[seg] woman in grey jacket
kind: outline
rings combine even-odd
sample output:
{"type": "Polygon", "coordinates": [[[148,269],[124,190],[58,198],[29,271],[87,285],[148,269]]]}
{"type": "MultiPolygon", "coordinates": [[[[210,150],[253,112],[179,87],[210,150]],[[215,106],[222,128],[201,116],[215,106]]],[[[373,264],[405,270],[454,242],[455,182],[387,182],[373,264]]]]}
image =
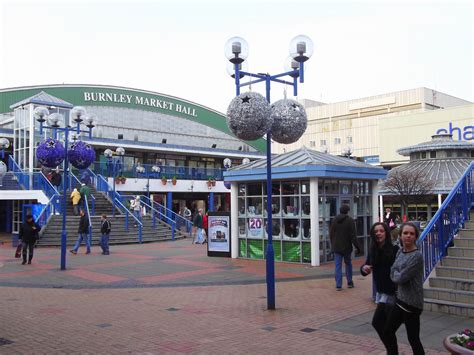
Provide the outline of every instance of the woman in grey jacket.
{"type": "Polygon", "coordinates": [[[387,352],[389,355],[398,354],[398,347],[397,343],[396,332],[403,322],[405,325],[409,342],[415,355],[425,354],[424,350],[419,337],[420,331],[420,316],[423,310],[423,259],[422,254],[418,251],[416,243],[419,236],[419,232],[416,226],[412,222],[402,224],[400,228],[400,239],[403,247],[398,251],[396,259],[392,266],[390,275],[392,280],[398,286],[396,297],[395,305],[388,317],[384,330],[384,344],[387,344],[387,352]]]}

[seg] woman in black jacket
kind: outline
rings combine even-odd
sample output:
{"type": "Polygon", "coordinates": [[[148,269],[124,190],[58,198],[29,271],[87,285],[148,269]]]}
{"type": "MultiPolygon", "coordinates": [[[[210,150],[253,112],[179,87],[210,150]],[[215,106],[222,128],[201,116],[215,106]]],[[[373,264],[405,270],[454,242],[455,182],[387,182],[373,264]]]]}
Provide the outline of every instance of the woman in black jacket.
{"type": "Polygon", "coordinates": [[[25,265],[27,262],[27,251],[29,252],[28,259],[28,264],[32,264],[31,263],[33,257],[34,247],[36,242],[39,238],[40,227],[35,223],[31,214],[26,216],[26,221],[20,226],[19,237],[22,243],[22,254],[23,260],[22,264],[25,265]]]}
{"type": "Polygon", "coordinates": [[[373,272],[373,279],[375,283],[376,295],[375,301],[377,305],[372,321],[373,326],[386,347],[383,336],[384,327],[389,314],[395,300],[396,285],[391,281],[390,274],[391,267],[394,262],[399,247],[392,244],[391,239],[390,229],[385,223],[377,222],[372,227],[370,231],[370,247],[365,264],[361,266],[360,270],[363,277],[373,272]]]}

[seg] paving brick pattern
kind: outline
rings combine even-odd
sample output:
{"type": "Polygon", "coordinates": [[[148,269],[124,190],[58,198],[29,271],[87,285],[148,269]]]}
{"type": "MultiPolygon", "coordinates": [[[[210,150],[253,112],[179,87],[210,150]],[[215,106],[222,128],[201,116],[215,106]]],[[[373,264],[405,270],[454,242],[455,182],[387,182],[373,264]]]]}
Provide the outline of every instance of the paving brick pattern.
{"type": "MultiPolygon", "coordinates": [[[[331,265],[318,268],[287,264],[277,264],[278,280],[288,280],[276,284],[276,311],[266,311],[266,287],[264,283],[264,261],[233,260],[221,258],[207,258],[201,246],[190,245],[189,240],[175,243],[117,247],[109,257],[98,255],[97,249],[90,255],[68,256],[68,271],[58,271],[59,249],[39,249],[32,265],[21,266],[17,260],[12,259],[13,247],[0,247],[0,307],[1,311],[0,337],[9,340],[0,346],[0,354],[120,354],[124,353],[141,354],[187,353],[216,354],[384,354],[384,347],[376,335],[359,334],[351,328],[330,326],[353,322],[355,328],[359,326],[353,319],[373,312],[375,305],[370,301],[371,284],[369,279],[355,277],[356,288],[335,292],[331,265]]],[[[435,346],[426,346],[428,355],[442,353],[440,345],[445,334],[442,329],[438,329],[439,341],[435,346]]],[[[411,354],[410,346],[400,343],[401,353],[411,354]]]]}

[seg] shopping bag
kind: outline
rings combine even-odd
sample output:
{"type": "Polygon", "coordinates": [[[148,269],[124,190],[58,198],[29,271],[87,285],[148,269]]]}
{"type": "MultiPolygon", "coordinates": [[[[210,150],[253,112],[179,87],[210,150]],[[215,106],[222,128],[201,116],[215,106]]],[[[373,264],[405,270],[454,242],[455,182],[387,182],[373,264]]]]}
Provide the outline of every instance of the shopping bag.
{"type": "Polygon", "coordinates": [[[21,257],[22,249],[22,243],[20,242],[17,247],[15,253],[15,258],[19,258],[21,257]]]}

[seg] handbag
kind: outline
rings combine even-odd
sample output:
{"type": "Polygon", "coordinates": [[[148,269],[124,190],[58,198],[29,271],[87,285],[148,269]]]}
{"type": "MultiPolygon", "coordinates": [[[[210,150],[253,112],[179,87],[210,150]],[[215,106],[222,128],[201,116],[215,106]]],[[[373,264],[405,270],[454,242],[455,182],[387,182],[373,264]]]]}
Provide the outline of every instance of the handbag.
{"type": "Polygon", "coordinates": [[[21,257],[22,249],[22,243],[19,243],[16,249],[15,254],[15,258],[19,258],[21,257]]]}
{"type": "Polygon", "coordinates": [[[395,224],[393,220],[390,220],[389,225],[390,228],[394,228],[395,226],[395,224]]]}

